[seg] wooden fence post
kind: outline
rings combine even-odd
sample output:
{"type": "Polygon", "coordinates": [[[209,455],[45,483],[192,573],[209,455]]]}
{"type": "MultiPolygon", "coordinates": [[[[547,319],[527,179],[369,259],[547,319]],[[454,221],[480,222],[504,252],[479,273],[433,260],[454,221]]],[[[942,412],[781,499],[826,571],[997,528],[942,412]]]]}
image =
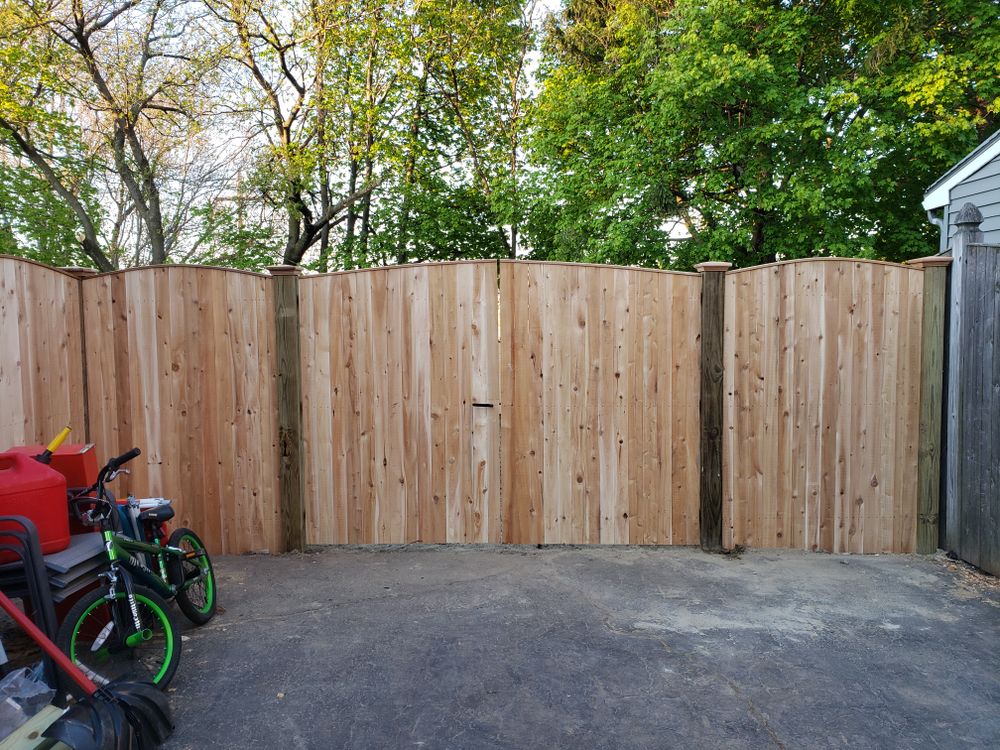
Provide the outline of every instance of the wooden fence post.
{"type": "Polygon", "coordinates": [[[298,279],[301,271],[297,266],[280,265],[267,268],[274,280],[274,305],[278,375],[279,498],[281,514],[282,535],[285,551],[303,550],[305,546],[304,459],[302,447],[302,399],[298,279]]]}
{"type": "Polygon", "coordinates": [[[722,549],[722,517],[723,501],[722,468],[723,406],[724,400],[723,377],[725,274],[732,264],[725,262],[705,262],[696,266],[702,277],[701,312],[700,401],[700,539],[702,550],[717,551],[722,549]]]}
{"type": "Polygon", "coordinates": [[[964,316],[967,279],[966,269],[969,245],[984,243],[984,235],[980,228],[984,217],[975,205],[967,202],[954,218],[955,232],[950,240],[949,248],[953,262],[950,271],[948,322],[946,415],[947,424],[944,451],[944,510],[939,544],[944,550],[957,552],[961,545],[961,484],[965,451],[962,426],[966,407],[962,373],[962,358],[966,351],[969,334],[964,316]]]}
{"type": "Polygon", "coordinates": [[[91,439],[91,430],[89,409],[90,405],[87,358],[85,308],[83,290],[83,281],[96,275],[98,271],[91,268],[70,266],[59,269],[74,277],[78,282],[80,331],[80,347],[81,351],[83,414],[84,418],[83,430],[84,442],[89,443],[91,439]]]}
{"type": "Polygon", "coordinates": [[[923,311],[922,315],[918,458],[917,531],[917,554],[931,554],[938,549],[938,524],[940,505],[941,471],[941,440],[944,409],[943,390],[947,270],[952,261],[950,256],[934,256],[910,261],[910,265],[923,270],[923,311]]]}
{"type": "Polygon", "coordinates": [[[966,203],[954,219],[955,230],[950,246],[953,262],[950,271],[949,334],[949,365],[945,375],[948,400],[948,426],[945,451],[946,479],[943,520],[944,530],[942,547],[989,573],[1000,576],[1000,404],[1000,349],[996,342],[1000,324],[1000,243],[988,245],[983,231],[984,215],[974,204],[966,203]]]}

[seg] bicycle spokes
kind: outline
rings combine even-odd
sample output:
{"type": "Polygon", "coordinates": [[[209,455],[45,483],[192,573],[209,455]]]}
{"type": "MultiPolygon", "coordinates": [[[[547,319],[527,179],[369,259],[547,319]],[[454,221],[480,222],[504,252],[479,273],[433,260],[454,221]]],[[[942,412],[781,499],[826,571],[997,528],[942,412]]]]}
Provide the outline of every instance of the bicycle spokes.
{"type": "Polygon", "coordinates": [[[142,600],[128,601],[124,594],[119,594],[119,599],[112,603],[103,600],[96,603],[85,612],[81,618],[71,645],[72,657],[96,683],[102,684],[115,679],[155,679],[164,662],[165,654],[172,647],[162,628],[154,628],[158,613],[142,600]],[[142,625],[137,631],[132,624],[133,615],[137,615],[142,625]]]}

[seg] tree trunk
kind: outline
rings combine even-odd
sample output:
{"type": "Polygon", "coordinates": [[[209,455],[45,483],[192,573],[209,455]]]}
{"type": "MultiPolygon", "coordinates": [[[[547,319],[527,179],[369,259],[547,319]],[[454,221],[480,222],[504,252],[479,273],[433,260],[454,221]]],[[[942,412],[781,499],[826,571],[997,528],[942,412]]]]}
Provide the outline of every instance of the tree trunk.
{"type": "Polygon", "coordinates": [[[147,187],[148,203],[148,215],[146,219],[147,229],[150,237],[151,257],[152,264],[164,264],[168,258],[158,191],[150,179],[147,187]]]}
{"type": "MultiPolygon", "coordinates": [[[[323,226],[320,236],[319,259],[319,270],[324,273],[329,271],[330,237],[330,223],[323,226]]],[[[323,174],[321,177],[321,210],[324,214],[328,211],[330,204],[330,190],[327,175],[323,174]]]]}
{"type": "Polygon", "coordinates": [[[294,245],[286,249],[284,262],[293,265],[299,264],[307,251],[321,235],[324,229],[341,222],[346,218],[346,213],[340,215],[358,202],[364,199],[383,182],[379,180],[367,183],[353,193],[334,204],[330,206],[328,210],[314,221],[309,214],[304,211],[299,218],[298,227],[296,231],[298,237],[294,245]]]}
{"type": "MultiPolygon", "coordinates": [[[[322,63],[316,79],[317,121],[317,143],[319,151],[320,209],[320,216],[326,215],[330,207],[330,182],[328,164],[326,123],[327,117],[326,103],[324,99],[325,87],[322,63]]],[[[330,223],[323,225],[320,237],[319,256],[319,269],[323,272],[329,272],[330,232],[330,223]]]]}
{"type": "Polygon", "coordinates": [[[302,256],[297,257],[297,251],[300,242],[302,226],[300,218],[293,206],[293,197],[289,196],[287,200],[287,233],[285,250],[283,254],[283,263],[289,265],[297,265],[302,256]]]}
{"type": "MultiPolygon", "coordinates": [[[[354,246],[355,242],[357,215],[357,211],[353,205],[347,208],[345,239],[344,245],[345,263],[345,268],[350,269],[356,267],[354,246]]],[[[352,156],[349,167],[348,193],[353,194],[357,188],[358,168],[358,162],[352,156]]]]}
{"type": "MultiPolygon", "coordinates": [[[[367,192],[362,200],[362,207],[360,241],[360,253],[366,265],[369,257],[369,246],[371,206],[371,191],[367,192]]],[[[368,140],[368,154],[365,159],[365,184],[370,183],[373,171],[373,163],[370,154],[373,139],[369,133],[368,140]]]]}

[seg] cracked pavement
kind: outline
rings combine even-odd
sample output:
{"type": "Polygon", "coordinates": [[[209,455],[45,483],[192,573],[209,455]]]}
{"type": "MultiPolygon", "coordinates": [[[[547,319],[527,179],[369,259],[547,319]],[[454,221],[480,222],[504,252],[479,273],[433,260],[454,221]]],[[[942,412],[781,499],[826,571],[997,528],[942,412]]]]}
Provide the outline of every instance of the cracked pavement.
{"type": "Polygon", "coordinates": [[[215,560],[223,612],[201,629],[182,623],[185,635],[180,670],[169,691],[178,727],[167,748],[911,748],[1000,748],[1000,583],[935,556],[839,556],[772,550],[748,552],[738,558],[706,554],[691,548],[406,546],[323,548],[304,555],[226,557],[215,560]]]}

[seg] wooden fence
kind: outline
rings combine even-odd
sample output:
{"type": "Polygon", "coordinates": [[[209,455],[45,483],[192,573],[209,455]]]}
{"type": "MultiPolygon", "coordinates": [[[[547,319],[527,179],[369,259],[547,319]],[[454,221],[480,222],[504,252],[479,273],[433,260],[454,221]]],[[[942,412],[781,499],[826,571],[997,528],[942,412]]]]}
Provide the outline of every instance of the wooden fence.
{"type": "Polygon", "coordinates": [[[176,525],[192,527],[219,551],[280,550],[276,497],[278,477],[274,459],[276,440],[274,325],[268,278],[259,275],[186,266],[166,266],[107,274],[83,281],[90,429],[90,439],[109,456],[138,445],[145,454],[130,465],[133,475],[121,481],[117,490],[166,496],[175,499],[176,525]]]}
{"type": "Polygon", "coordinates": [[[6,404],[1,443],[42,441],[68,420],[98,445],[102,457],[139,445],[144,450],[128,488],[175,497],[179,522],[197,529],[218,552],[272,551],[305,543],[501,542],[534,543],[742,544],[860,552],[913,550],[921,507],[936,509],[936,496],[916,479],[926,436],[935,434],[920,409],[926,331],[922,269],[853,260],[797,262],[724,273],[717,266],[692,274],[612,267],[513,261],[415,265],[313,276],[268,276],[195,267],[157,267],[79,278],[17,259],[0,258],[0,396],[6,404]],[[716,353],[705,360],[702,339],[718,343],[716,353]]]}
{"type": "Polygon", "coordinates": [[[85,394],[81,339],[80,285],[72,275],[27,261],[0,258],[0,405],[0,442],[12,445],[46,443],[67,423],[75,424],[82,434],[84,428],[85,394]]]}
{"type": "Polygon", "coordinates": [[[950,296],[948,389],[947,394],[947,452],[945,456],[945,493],[947,501],[942,520],[941,547],[957,553],[962,558],[1000,577],[1000,354],[996,342],[1000,329],[1000,246],[983,244],[984,237],[980,229],[984,216],[974,205],[966,204],[958,215],[951,250],[954,260],[950,296]]]}
{"type": "Polygon", "coordinates": [[[726,390],[728,437],[724,454],[725,542],[758,547],[789,547],[847,552],[912,551],[915,541],[923,271],[882,263],[815,260],[755,267],[726,275],[726,390]]]}

